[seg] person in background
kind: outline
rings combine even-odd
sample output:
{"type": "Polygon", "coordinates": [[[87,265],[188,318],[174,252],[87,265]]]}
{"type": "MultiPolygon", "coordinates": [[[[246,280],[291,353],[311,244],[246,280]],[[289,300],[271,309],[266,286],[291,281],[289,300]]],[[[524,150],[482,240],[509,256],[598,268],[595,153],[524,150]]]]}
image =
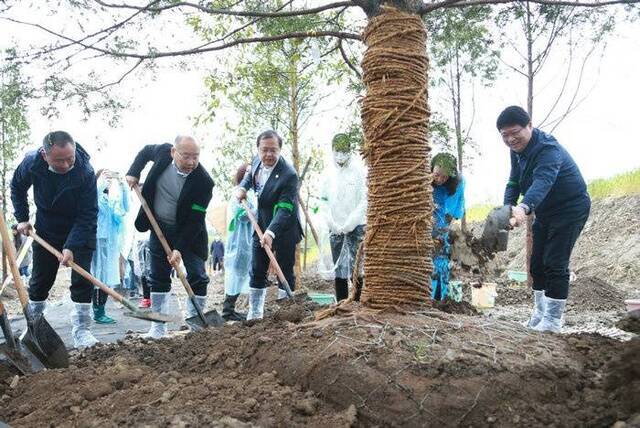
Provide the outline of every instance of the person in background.
{"type": "Polygon", "coordinates": [[[435,241],[434,246],[432,282],[432,300],[444,300],[449,293],[450,257],[449,226],[454,219],[461,219],[464,215],[465,210],[464,197],[464,180],[457,171],[457,159],[449,153],[439,153],[433,157],[431,164],[434,208],[433,212],[433,222],[432,237],[435,241]]]}
{"type": "MultiPolygon", "coordinates": [[[[240,321],[246,319],[246,315],[235,310],[237,300],[240,295],[249,293],[252,258],[253,227],[243,206],[239,204],[237,198],[231,197],[227,209],[227,217],[228,229],[226,245],[226,254],[224,260],[224,276],[225,296],[223,304],[222,317],[227,321],[240,321]]],[[[237,170],[233,180],[234,185],[238,186],[247,172],[249,164],[242,164],[237,170]]],[[[251,189],[247,194],[247,201],[250,208],[254,211],[256,203],[254,193],[251,189]]]]}
{"type": "MultiPolygon", "coordinates": [[[[27,282],[30,275],[30,266],[32,258],[32,250],[33,249],[29,248],[19,267],[19,272],[21,277],[25,278],[25,282],[27,282]]],[[[19,233],[17,228],[17,224],[13,224],[11,227],[13,238],[14,246],[17,254],[19,253],[22,247],[28,239],[26,236],[19,233]]]]}
{"type": "MultiPolygon", "coordinates": [[[[113,289],[120,285],[120,253],[124,243],[125,226],[124,219],[129,209],[128,189],[116,173],[104,169],[97,172],[98,204],[98,215],[96,251],[92,261],[91,273],[98,279],[113,289]]],[[[106,314],[106,303],[109,295],[95,287],[92,296],[94,321],[99,324],[111,324],[117,322],[106,314]]]]}
{"type": "MultiPolygon", "coordinates": [[[[367,205],[367,196],[366,175],[363,167],[353,156],[354,149],[347,134],[336,134],[332,141],[333,164],[325,178],[321,195],[321,201],[324,206],[322,210],[329,230],[332,259],[334,264],[336,301],[340,301],[347,298],[349,292],[348,284],[356,267],[356,254],[364,237],[365,229],[367,205]]],[[[354,300],[359,301],[363,280],[360,273],[355,286],[354,300]]]]}
{"type": "Polygon", "coordinates": [[[213,271],[219,271],[223,270],[223,266],[225,253],[225,248],[224,244],[218,236],[216,236],[211,245],[211,262],[213,271]]]}
{"type": "Polygon", "coordinates": [[[512,225],[516,227],[525,223],[528,215],[535,214],[535,220],[532,226],[533,243],[530,264],[530,271],[533,282],[534,308],[527,327],[540,331],[560,332],[563,324],[563,316],[568,295],[570,278],[569,263],[573,247],[589,216],[591,203],[585,182],[578,167],[568,152],[553,136],[533,127],[528,113],[519,106],[509,106],[499,114],[496,125],[504,143],[510,150],[511,169],[504,195],[504,204],[512,206],[512,225]]]}

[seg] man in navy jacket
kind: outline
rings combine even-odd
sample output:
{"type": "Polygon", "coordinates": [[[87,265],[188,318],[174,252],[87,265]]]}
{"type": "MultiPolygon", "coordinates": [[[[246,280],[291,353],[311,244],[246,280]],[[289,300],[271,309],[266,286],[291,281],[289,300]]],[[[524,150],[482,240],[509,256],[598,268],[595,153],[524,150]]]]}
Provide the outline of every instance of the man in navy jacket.
{"type": "MultiPolygon", "coordinates": [[[[147,145],[139,152],[127,173],[126,179],[131,187],[138,185],[141,172],[149,162],[153,162],[142,189],[142,194],[159,224],[163,233],[173,250],[171,256],[167,256],[156,234],[152,231],[149,239],[150,265],[151,306],[154,311],[166,312],[171,284],[170,274],[172,267],[184,262],[188,280],[193,290],[198,306],[204,312],[209,278],[206,273],[205,262],[208,257],[208,238],[205,220],[206,210],[212,197],[213,181],[199,161],[200,149],[194,138],[187,136],[177,136],[173,144],[147,145]]],[[[151,328],[145,337],[155,339],[163,337],[167,332],[166,323],[152,322],[151,328]]],[[[142,233],[152,229],[149,220],[141,207],[135,222],[136,229],[142,233]]],[[[186,298],[186,318],[196,316],[197,312],[190,299],[186,298]]]]}
{"type": "MultiPolygon", "coordinates": [[[[283,139],[274,131],[268,130],[259,135],[256,142],[258,154],[237,190],[237,197],[241,200],[245,198],[247,190],[253,187],[258,199],[258,223],[264,235],[261,241],[254,233],[252,268],[249,298],[249,312],[247,319],[262,319],[266,292],[266,284],[269,260],[263,247],[269,247],[275,251],[277,260],[291,289],[295,288],[294,266],[295,260],[295,249],[302,236],[302,230],[298,214],[298,177],[295,170],[280,154],[283,139]]],[[[282,284],[280,284],[279,297],[286,296],[282,284]]]]}
{"type": "MultiPolygon", "coordinates": [[[[33,186],[36,215],[35,227],[39,235],[63,253],[60,260],[36,243],[33,244],[33,273],[29,283],[29,309],[33,316],[42,315],[49,292],[55,281],[60,262],[65,265],[73,261],[89,272],[96,241],[97,217],[98,212],[96,178],[87,153],[66,131],[57,131],[46,134],[41,149],[28,153],[15,171],[11,183],[11,197],[19,232],[26,235],[32,227],[29,221],[28,189],[33,186]]],[[[74,271],[71,276],[70,292],[74,307],[71,317],[73,325],[72,334],[75,348],[92,346],[98,342],[90,331],[91,319],[91,297],[93,286],[74,271]]]]}
{"type": "Polygon", "coordinates": [[[509,106],[497,118],[497,127],[506,145],[510,148],[511,170],[504,196],[504,205],[512,205],[512,224],[518,226],[526,222],[526,216],[535,212],[536,217],[533,226],[533,246],[530,266],[534,292],[534,310],[527,326],[539,331],[560,332],[569,286],[569,261],[573,247],[588,218],[591,204],[583,178],[577,166],[569,154],[554,137],[532,126],[530,116],[519,106],[509,106]],[[522,200],[518,201],[521,194],[522,200]]]}

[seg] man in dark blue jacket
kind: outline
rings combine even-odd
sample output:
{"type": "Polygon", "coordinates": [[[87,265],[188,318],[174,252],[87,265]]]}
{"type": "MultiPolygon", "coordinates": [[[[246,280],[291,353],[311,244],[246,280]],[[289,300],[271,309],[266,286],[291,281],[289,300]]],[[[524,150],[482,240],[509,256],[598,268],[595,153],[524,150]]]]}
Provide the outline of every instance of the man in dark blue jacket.
{"type": "MultiPolygon", "coordinates": [[[[167,256],[157,236],[152,230],[149,241],[150,263],[151,306],[154,311],[166,312],[171,284],[171,269],[183,262],[187,273],[187,279],[193,290],[197,304],[204,312],[209,278],[206,273],[205,262],[208,257],[208,238],[205,220],[206,210],[212,197],[213,181],[199,161],[200,149],[194,138],[187,136],[177,136],[173,144],[146,145],[137,155],[125,178],[131,187],[138,185],[141,172],[149,162],[153,163],[142,188],[142,193],[169,244],[173,249],[171,256],[167,256]]],[[[163,337],[168,331],[165,323],[153,322],[145,338],[157,339],[163,337]]],[[[149,220],[141,207],[135,222],[136,229],[142,233],[151,229],[149,220]]],[[[189,297],[186,301],[186,318],[190,318],[198,314],[189,297]]]]}
{"type": "Polygon", "coordinates": [[[512,205],[512,225],[518,226],[526,222],[526,216],[535,213],[536,218],[533,224],[533,245],[530,264],[534,293],[534,310],[527,326],[539,331],[560,332],[569,286],[569,261],[573,247],[588,218],[591,204],[583,178],[577,166],[569,154],[554,137],[532,126],[530,116],[519,106],[509,106],[497,118],[497,127],[506,145],[510,148],[511,170],[504,197],[504,205],[512,205]]]}
{"type": "MultiPolygon", "coordinates": [[[[41,149],[27,153],[14,173],[11,183],[11,197],[20,233],[27,235],[32,227],[29,221],[28,189],[33,186],[36,214],[35,228],[41,237],[63,253],[60,260],[36,243],[33,244],[33,273],[29,283],[29,309],[35,317],[43,313],[49,292],[55,281],[60,263],[67,265],[72,261],[89,271],[96,242],[97,216],[98,211],[97,200],[96,178],[87,153],[69,134],[63,131],[55,131],[46,135],[41,149]]],[[[92,346],[98,342],[90,331],[91,319],[91,298],[93,286],[74,271],[71,276],[70,293],[75,308],[71,316],[73,325],[72,334],[75,348],[92,346]]]]}
{"type": "MultiPolygon", "coordinates": [[[[268,130],[259,135],[256,142],[259,155],[253,159],[250,171],[247,172],[237,191],[238,200],[245,199],[247,190],[253,187],[258,199],[258,223],[264,234],[261,241],[254,233],[252,268],[249,298],[249,313],[246,319],[261,319],[263,315],[269,259],[263,247],[269,247],[275,251],[277,260],[291,289],[295,289],[294,265],[295,261],[295,249],[302,236],[302,230],[298,214],[298,177],[295,170],[280,154],[283,139],[274,131],[268,130]]],[[[283,285],[279,284],[279,298],[286,296],[283,285]]]]}

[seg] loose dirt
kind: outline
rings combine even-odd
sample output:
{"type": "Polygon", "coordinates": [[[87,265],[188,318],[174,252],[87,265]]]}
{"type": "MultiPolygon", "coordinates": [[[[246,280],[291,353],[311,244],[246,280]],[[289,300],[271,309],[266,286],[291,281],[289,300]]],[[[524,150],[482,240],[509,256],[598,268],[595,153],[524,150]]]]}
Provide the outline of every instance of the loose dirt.
{"type": "MultiPolygon", "coordinates": [[[[623,343],[595,335],[566,336],[532,333],[517,324],[478,316],[452,315],[432,308],[402,315],[393,311],[380,312],[357,308],[351,314],[314,321],[309,315],[295,322],[274,317],[260,322],[231,325],[153,342],[131,339],[117,345],[103,345],[74,355],[70,369],[45,371],[32,376],[6,379],[0,403],[0,418],[14,426],[234,426],[511,426],[606,426],[636,417],[640,374],[632,362],[638,353],[638,339],[623,343]]],[[[299,306],[298,313],[308,313],[307,302],[289,302],[284,308],[299,306]]],[[[282,313],[282,308],[276,308],[274,314],[282,313]]]]}

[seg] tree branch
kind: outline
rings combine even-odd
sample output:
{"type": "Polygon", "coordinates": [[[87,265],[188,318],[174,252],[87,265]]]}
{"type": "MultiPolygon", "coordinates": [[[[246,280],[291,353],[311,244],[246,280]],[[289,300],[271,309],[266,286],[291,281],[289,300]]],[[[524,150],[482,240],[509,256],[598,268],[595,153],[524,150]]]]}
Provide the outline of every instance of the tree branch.
{"type": "MultiPolygon", "coordinates": [[[[351,7],[356,6],[352,1],[348,0],[331,3],[314,8],[275,12],[245,11],[236,11],[225,9],[212,8],[189,2],[176,2],[166,6],[151,8],[145,8],[146,11],[156,13],[171,9],[182,7],[186,7],[193,8],[205,13],[221,15],[225,15],[243,17],[254,17],[270,18],[291,17],[315,14],[328,10],[339,8],[351,7]]],[[[138,10],[144,7],[124,3],[120,4],[107,3],[101,0],[94,0],[104,7],[116,9],[131,9],[138,10]]]]}
{"type": "Polygon", "coordinates": [[[101,52],[113,57],[118,58],[155,59],[167,57],[188,56],[203,53],[223,50],[235,46],[246,44],[272,42],[290,39],[327,37],[334,37],[342,39],[362,40],[359,35],[351,33],[336,31],[320,31],[294,32],[282,34],[274,36],[266,36],[237,39],[226,43],[215,46],[174,51],[156,52],[145,54],[133,52],[119,52],[87,44],[83,42],[64,35],[38,24],[18,20],[11,18],[1,17],[0,19],[36,28],[86,49],[101,52]]]}
{"type": "MultiPolygon", "coordinates": [[[[435,10],[444,8],[465,7],[479,5],[512,3],[519,0],[443,0],[439,2],[424,3],[420,10],[420,14],[423,15],[435,10]]],[[[560,0],[527,0],[531,3],[554,6],[568,6],[591,7],[600,7],[621,4],[633,4],[640,3],[640,0],[604,0],[582,1],[560,0]]]]}
{"type": "Polygon", "coordinates": [[[357,68],[349,59],[346,53],[342,44],[342,39],[338,39],[338,47],[340,51],[342,57],[344,61],[351,70],[355,73],[358,78],[358,79],[362,79],[362,75],[360,71],[357,68]]]}

